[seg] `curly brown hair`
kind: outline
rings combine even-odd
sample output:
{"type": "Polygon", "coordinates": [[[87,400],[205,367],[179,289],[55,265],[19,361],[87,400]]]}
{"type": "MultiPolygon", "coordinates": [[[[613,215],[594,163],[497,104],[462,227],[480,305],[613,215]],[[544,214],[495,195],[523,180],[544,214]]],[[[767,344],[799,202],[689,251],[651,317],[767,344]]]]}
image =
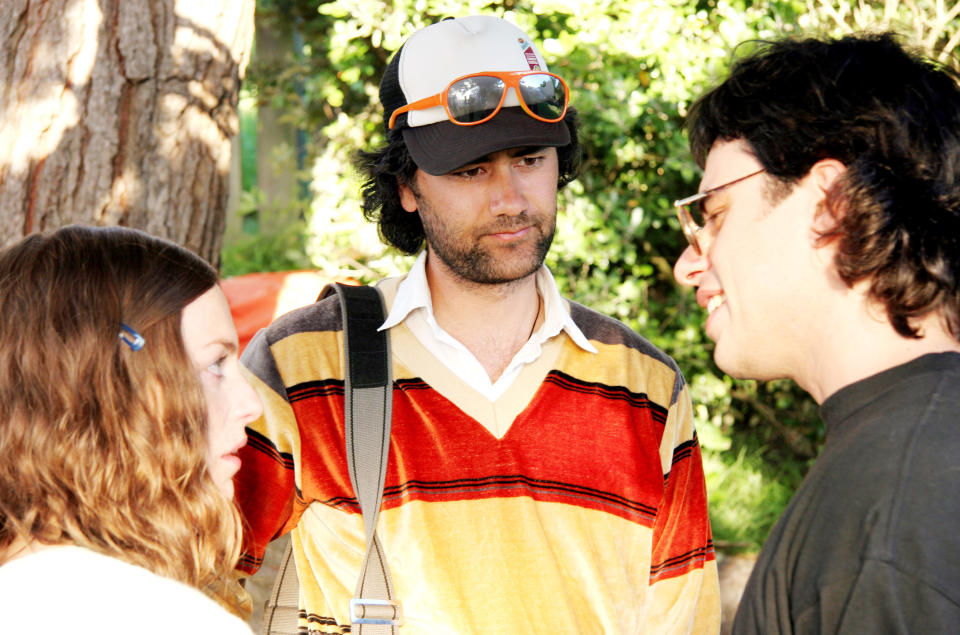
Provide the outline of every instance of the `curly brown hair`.
{"type": "Polygon", "coordinates": [[[760,43],[755,52],[735,62],[729,78],[699,99],[690,109],[687,122],[693,154],[702,167],[715,140],[745,140],[767,172],[776,179],[771,188],[783,195],[821,159],[834,158],[847,167],[827,199],[824,210],[839,221],[821,239],[837,241],[836,270],[847,286],[869,279],[871,297],[883,307],[894,330],[906,337],[921,337],[914,320],[939,312],[952,336],[960,342],[960,89],[958,72],[904,49],[891,32],[829,39],[803,38],[760,43]]]}
{"type": "Polygon", "coordinates": [[[206,467],[206,406],[197,375],[181,340],[182,308],[219,282],[216,271],[196,255],[170,242],[131,229],[70,226],[46,235],[32,235],[0,253],[0,313],[5,317],[0,342],[0,446],[6,459],[0,463],[0,564],[10,557],[12,544],[75,544],[118,558],[199,588],[242,617],[244,597],[233,572],[240,551],[241,527],[237,509],[218,490],[206,467]],[[142,349],[134,351],[119,339],[121,324],[129,325],[146,339],[142,349]]]}

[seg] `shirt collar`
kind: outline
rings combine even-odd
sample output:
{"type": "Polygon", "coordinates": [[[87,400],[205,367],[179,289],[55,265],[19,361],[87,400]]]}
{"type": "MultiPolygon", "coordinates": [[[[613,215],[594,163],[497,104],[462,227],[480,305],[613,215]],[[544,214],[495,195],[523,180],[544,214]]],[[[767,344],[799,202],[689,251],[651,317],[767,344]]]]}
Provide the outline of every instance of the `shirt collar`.
{"type": "MultiPolygon", "coordinates": [[[[402,322],[413,312],[421,309],[426,312],[427,321],[435,331],[441,331],[435,320],[429,287],[426,277],[426,250],[423,249],[405,277],[400,283],[390,311],[380,330],[388,329],[402,322]]],[[[536,275],[536,286],[544,304],[544,321],[538,332],[543,341],[565,330],[577,346],[593,354],[598,352],[581,331],[568,312],[566,303],[560,295],[554,278],[547,267],[541,266],[536,275]]]]}
{"type": "Polygon", "coordinates": [[[425,270],[426,250],[423,250],[397,288],[397,292],[386,320],[379,330],[389,329],[404,321],[411,312],[420,309],[425,309],[430,320],[434,322],[430,291],[427,283],[425,270]]]}

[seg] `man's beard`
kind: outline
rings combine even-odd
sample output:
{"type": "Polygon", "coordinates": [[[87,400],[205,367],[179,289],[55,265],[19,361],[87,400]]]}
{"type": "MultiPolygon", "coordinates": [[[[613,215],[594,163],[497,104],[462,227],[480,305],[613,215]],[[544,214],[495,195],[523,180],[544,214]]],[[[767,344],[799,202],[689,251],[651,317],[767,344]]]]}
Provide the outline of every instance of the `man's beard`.
{"type": "MultiPolygon", "coordinates": [[[[508,220],[485,228],[478,234],[483,235],[501,232],[509,232],[528,226],[530,231],[540,233],[531,253],[529,243],[510,246],[506,245],[497,250],[485,248],[479,240],[471,236],[467,245],[461,237],[451,233],[445,224],[435,222],[436,214],[420,215],[427,241],[431,250],[452,272],[463,280],[479,284],[504,284],[522,279],[536,272],[542,265],[552,243],[555,231],[555,223],[546,224],[543,220],[532,220],[523,212],[508,220]]],[[[424,202],[421,198],[419,202],[422,211],[424,202]]]]}

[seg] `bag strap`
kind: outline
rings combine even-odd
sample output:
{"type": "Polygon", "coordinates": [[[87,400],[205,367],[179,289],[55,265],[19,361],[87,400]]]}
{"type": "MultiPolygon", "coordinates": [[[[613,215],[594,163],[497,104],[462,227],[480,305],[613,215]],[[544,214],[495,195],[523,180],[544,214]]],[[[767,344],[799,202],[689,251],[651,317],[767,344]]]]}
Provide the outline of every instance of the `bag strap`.
{"type": "Polygon", "coordinates": [[[288,538],[283,555],[281,556],[279,569],[269,597],[265,604],[262,622],[262,635],[294,635],[298,634],[299,614],[299,581],[292,552],[292,544],[288,538]]]}
{"type": "MultiPolygon", "coordinates": [[[[392,370],[388,332],[377,330],[386,318],[382,296],[376,287],[346,285],[335,283],[324,288],[317,300],[337,293],[342,311],[345,376],[345,441],[348,472],[361,509],[365,527],[366,551],[354,598],[348,603],[352,632],[362,635],[397,635],[403,617],[400,603],[396,600],[384,550],[375,531],[382,497],[388,458],[392,407],[392,370]]],[[[296,635],[299,615],[299,581],[292,553],[292,547],[289,543],[282,557],[279,572],[265,607],[262,635],[296,635]]]]}
{"type": "Polygon", "coordinates": [[[377,288],[372,286],[353,286],[336,283],[332,285],[339,296],[344,313],[343,330],[345,369],[345,437],[348,469],[352,485],[357,496],[364,522],[367,549],[354,596],[349,603],[350,624],[360,627],[352,630],[362,635],[396,634],[402,619],[400,603],[396,600],[384,550],[376,533],[376,526],[381,504],[388,460],[392,409],[392,393],[391,362],[388,331],[377,331],[385,319],[382,296],[377,288]]]}

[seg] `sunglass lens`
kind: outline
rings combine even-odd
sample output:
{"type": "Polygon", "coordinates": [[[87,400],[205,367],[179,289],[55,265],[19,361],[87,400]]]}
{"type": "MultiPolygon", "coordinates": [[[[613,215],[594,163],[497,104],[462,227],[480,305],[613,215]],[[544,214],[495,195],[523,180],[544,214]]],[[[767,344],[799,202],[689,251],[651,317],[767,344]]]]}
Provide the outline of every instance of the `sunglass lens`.
{"type": "Polygon", "coordinates": [[[483,120],[494,112],[498,106],[505,89],[505,84],[501,79],[491,76],[474,76],[457,81],[450,88],[447,94],[448,106],[451,117],[461,123],[470,123],[483,120]]]}
{"type": "Polygon", "coordinates": [[[544,74],[533,74],[522,77],[519,83],[521,92],[524,102],[530,110],[542,118],[555,121],[562,118],[567,99],[565,88],[560,79],[544,74]]]}

